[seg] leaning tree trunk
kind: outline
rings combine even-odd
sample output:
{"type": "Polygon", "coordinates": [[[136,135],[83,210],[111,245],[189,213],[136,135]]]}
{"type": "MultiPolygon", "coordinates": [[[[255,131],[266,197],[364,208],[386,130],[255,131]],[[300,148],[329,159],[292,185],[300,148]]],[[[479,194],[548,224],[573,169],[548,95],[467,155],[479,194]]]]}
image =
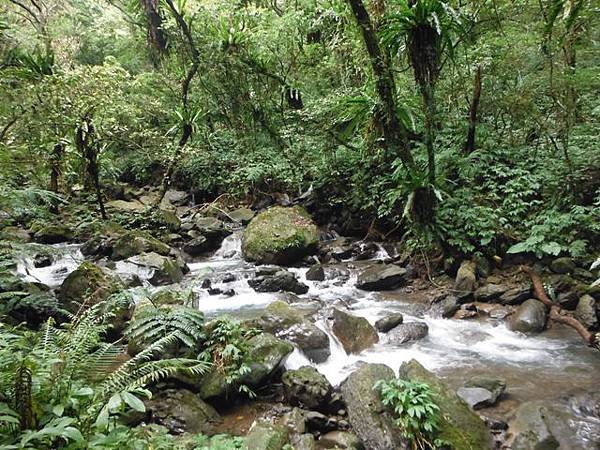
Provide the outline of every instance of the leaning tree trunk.
{"type": "Polygon", "coordinates": [[[564,310],[547,296],[540,276],[530,267],[522,265],[521,270],[529,275],[532,281],[534,297],[544,304],[549,310],[549,318],[554,321],[568,326],[574,329],[588,345],[600,351],[600,333],[595,334],[589,331],[580,321],[573,317],[566,314],[564,310]]]}
{"type": "Polygon", "coordinates": [[[182,90],[181,99],[185,122],[182,125],[182,134],[172,159],[169,163],[167,170],[163,178],[157,202],[157,204],[160,204],[170,184],[175,168],[176,164],[180,157],[182,152],[193,133],[193,126],[191,116],[189,109],[189,94],[191,83],[198,70],[200,63],[200,55],[195,43],[191,30],[181,14],[174,5],[172,0],[165,0],[175,18],[177,23],[187,42],[191,60],[192,63],[182,84],[182,90]]]}
{"type": "Polygon", "coordinates": [[[482,85],[482,70],[481,66],[478,66],[475,73],[472,98],[469,110],[469,123],[466,141],[462,151],[466,154],[472,153],[476,147],[476,134],[477,116],[481,93],[482,85]]]}

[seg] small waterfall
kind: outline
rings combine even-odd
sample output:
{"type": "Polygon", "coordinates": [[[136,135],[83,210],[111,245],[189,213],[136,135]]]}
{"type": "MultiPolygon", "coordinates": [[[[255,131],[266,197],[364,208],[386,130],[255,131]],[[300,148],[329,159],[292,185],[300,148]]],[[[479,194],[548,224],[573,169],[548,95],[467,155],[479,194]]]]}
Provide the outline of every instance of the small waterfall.
{"type": "Polygon", "coordinates": [[[241,258],[241,231],[237,231],[232,234],[224,239],[221,246],[215,253],[211,259],[232,259],[241,258]]]}
{"type": "Polygon", "coordinates": [[[79,244],[57,244],[53,245],[29,244],[23,248],[23,253],[17,256],[17,263],[16,274],[20,276],[26,281],[42,283],[52,288],[60,286],[66,277],[80,265],[84,261],[84,257],[81,252],[79,244]],[[50,255],[52,258],[52,262],[49,266],[36,268],[34,264],[34,259],[36,254],[50,255]]]}

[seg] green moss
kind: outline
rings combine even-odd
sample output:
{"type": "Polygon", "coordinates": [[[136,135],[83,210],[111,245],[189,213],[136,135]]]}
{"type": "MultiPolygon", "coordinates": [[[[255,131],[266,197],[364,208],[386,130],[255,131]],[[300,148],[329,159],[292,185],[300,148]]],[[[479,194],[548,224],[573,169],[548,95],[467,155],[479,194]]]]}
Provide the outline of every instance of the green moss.
{"type": "Polygon", "coordinates": [[[291,208],[273,207],[255,217],[248,226],[244,234],[242,249],[246,259],[265,264],[290,264],[315,250],[318,242],[318,236],[317,227],[303,208],[295,206],[291,208]]]}
{"type": "Polygon", "coordinates": [[[125,259],[146,252],[154,252],[164,256],[168,255],[170,251],[170,247],[152,236],[146,232],[137,230],[125,233],[115,242],[112,254],[112,258],[116,260],[125,259]]]}

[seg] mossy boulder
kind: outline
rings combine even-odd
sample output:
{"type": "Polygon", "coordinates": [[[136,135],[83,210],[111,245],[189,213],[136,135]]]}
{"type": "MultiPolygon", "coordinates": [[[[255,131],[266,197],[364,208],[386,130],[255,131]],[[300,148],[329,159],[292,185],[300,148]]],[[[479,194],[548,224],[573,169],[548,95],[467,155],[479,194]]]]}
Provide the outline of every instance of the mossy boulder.
{"type": "Polygon", "coordinates": [[[273,207],[259,214],[250,222],[243,235],[242,250],[245,259],[262,264],[272,264],[289,265],[298,261],[307,255],[314,253],[317,249],[318,241],[318,234],[316,226],[308,214],[303,208],[297,206],[292,208],[278,207],[273,207]]]}
{"type": "Polygon", "coordinates": [[[314,409],[321,410],[325,408],[331,397],[333,391],[333,387],[325,377],[313,367],[309,366],[304,366],[296,370],[290,370],[285,372],[282,377],[282,382],[284,387],[284,391],[288,400],[295,404],[298,404],[308,409],[314,409]]]}
{"type": "Polygon", "coordinates": [[[69,274],[60,287],[57,293],[57,297],[67,310],[74,312],[78,310],[80,305],[85,302],[91,306],[107,299],[108,297],[122,288],[121,284],[118,279],[106,273],[98,266],[85,260],[76,270],[69,274]]]}
{"type": "Polygon", "coordinates": [[[388,381],[394,378],[394,371],[389,367],[382,364],[371,364],[361,363],[358,369],[353,372],[341,385],[341,393],[346,406],[349,420],[353,430],[364,444],[367,449],[388,450],[394,450],[406,448],[407,442],[402,437],[399,429],[395,426],[393,415],[384,406],[378,393],[374,388],[375,383],[380,380],[388,381]]]}
{"type": "Polygon", "coordinates": [[[154,252],[149,252],[126,259],[128,263],[147,269],[147,280],[154,286],[177,283],[183,279],[184,272],[188,271],[187,265],[179,258],[173,258],[161,255],[154,252]]]}
{"type": "Polygon", "coordinates": [[[481,418],[475,413],[470,408],[454,391],[447,386],[436,376],[427,370],[414,359],[400,366],[399,377],[404,379],[422,382],[428,384],[434,392],[441,415],[439,437],[448,443],[451,449],[472,450],[487,450],[492,448],[491,439],[485,424],[481,418]]]}
{"type": "Polygon", "coordinates": [[[113,246],[111,258],[114,260],[120,260],[129,258],[133,256],[148,252],[153,252],[165,256],[169,254],[171,249],[168,245],[155,238],[148,233],[143,231],[135,230],[137,231],[128,231],[117,239],[113,246]]]}
{"type": "Polygon", "coordinates": [[[254,424],[245,439],[246,448],[249,450],[282,450],[288,442],[289,432],[285,426],[278,424],[274,424],[266,420],[260,420],[254,424]]]}
{"type": "Polygon", "coordinates": [[[377,332],[374,328],[365,318],[352,315],[333,307],[331,318],[333,319],[332,330],[335,335],[339,340],[347,353],[358,353],[373,345],[379,341],[377,332]]]}
{"type": "Polygon", "coordinates": [[[65,225],[61,224],[50,224],[42,227],[35,232],[34,237],[36,241],[45,244],[53,244],[65,242],[72,240],[74,236],[73,232],[70,228],[65,225]]]}

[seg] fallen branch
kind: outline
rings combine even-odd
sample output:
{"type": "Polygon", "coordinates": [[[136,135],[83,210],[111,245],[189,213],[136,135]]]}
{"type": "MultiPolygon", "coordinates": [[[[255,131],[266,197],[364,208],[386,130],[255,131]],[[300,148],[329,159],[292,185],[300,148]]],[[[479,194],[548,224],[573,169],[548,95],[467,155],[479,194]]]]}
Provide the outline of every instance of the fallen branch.
{"type": "Polygon", "coordinates": [[[525,266],[521,266],[521,270],[529,275],[532,281],[533,287],[534,297],[549,308],[549,318],[554,321],[574,328],[577,332],[589,346],[593,347],[600,351],[600,333],[595,334],[589,331],[580,321],[573,317],[568,315],[562,308],[551,300],[546,293],[540,276],[531,267],[525,266]]]}

